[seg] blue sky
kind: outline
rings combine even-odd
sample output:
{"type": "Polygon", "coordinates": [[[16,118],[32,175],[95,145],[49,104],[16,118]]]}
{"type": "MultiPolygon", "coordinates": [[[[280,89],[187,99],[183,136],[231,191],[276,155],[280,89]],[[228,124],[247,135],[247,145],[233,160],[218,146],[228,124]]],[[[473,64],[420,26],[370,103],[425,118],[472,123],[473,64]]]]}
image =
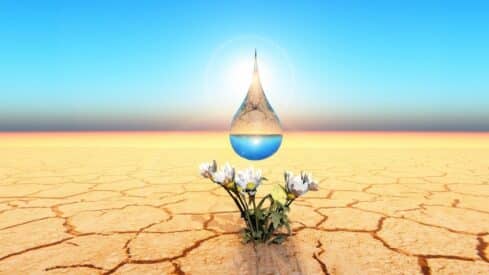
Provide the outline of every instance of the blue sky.
{"type": "Polygon", "coordinates": [[[482,1],[268,1],[177,1],[1,1],[0,9],[0,130],[161,130],[226,129],[235,111],[246,94],[247,80],[251,75],[253,50],[257,48],[261,67],[268,76],[263,78],[265,91],[287,130],[434,130],[489,131],[489,5],[482,1]]]}

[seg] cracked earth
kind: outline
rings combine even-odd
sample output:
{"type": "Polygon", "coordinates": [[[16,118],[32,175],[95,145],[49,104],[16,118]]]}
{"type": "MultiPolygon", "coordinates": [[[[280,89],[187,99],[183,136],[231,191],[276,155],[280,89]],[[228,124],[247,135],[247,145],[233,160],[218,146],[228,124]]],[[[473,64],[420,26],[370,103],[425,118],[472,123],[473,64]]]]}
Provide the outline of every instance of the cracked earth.
{"type": "Polygon", "coordinates": [[[294,233],[284,245],[266,245],[241,244],[238,231],[244,226],[233,203],[222,189],[199,176],[197,167],[202,162],[215,159],[220,163],[228,161],[239,168],[246,168],[250,163],[240,159],[229,149],[225,134],[208,135],[204,134],[123,134],[64,135],[0,134],[0,274],[326,274],[489,274],[489,136],[430,136],[406,137],[401,134],[388,137],[348,134],[331,137],[326,134],[285,135],[284,145],[276,156],[264,161],[251,163],[271,179],[260,188],[258,195],[268,194],[274,184],[281,183],[283,170],[299,171],[303,169],[311,172],[320,185],[320,191],[307,193],[293,204],[290,215],[294,233]]]}

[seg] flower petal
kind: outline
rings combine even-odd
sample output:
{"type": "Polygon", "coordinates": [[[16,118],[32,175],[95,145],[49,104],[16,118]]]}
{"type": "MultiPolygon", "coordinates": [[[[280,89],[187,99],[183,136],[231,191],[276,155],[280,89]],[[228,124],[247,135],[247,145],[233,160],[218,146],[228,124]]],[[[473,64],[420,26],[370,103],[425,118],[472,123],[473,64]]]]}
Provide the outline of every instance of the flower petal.
{"type": "Polygon", "coordinates": [[[313,181],[311,182],[310,182],[309,186],[309,190],[316,191],[320,190],[319,189],[319,187],[317,183],[313,181]]]}

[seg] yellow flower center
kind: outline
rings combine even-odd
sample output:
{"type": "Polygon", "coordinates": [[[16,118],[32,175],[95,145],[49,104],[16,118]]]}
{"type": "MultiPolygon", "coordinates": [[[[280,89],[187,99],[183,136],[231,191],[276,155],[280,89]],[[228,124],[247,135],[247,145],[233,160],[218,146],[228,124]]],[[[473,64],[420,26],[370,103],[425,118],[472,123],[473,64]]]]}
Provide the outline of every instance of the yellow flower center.
{"type": "Polygon", "coordinates": [[[234,186],[234,181],[229,181],[229,182],[225,184],[225,187],[229,189],[232,189],[234,186]]]}
{"type": "Polygon", "coordinates": [[[249,182],[248,184],[247,182],[246,189],[251,190],[253,190],[255,187],[255,183],[251,182],[249,182]]]}

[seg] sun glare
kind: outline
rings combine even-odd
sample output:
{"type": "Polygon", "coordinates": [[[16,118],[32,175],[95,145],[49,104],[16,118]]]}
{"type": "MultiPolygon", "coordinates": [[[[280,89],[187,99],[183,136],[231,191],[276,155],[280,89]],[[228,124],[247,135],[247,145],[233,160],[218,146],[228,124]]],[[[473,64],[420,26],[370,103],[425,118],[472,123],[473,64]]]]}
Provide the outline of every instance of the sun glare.
{"type": "Polygon", "coordinates": [[[202,105],[214,106],[216,103],[216,99],[219,99],[220,108],[219,113],[224,114],[234,113],[244,99],[250,86],[254,67],[254,50],[256,47],[260,81],[267,97],[275,111],[285,110],[290,103],[296,101],[295,94],[295,78],[293,68],[286,52],[272,41],[255,37],[242,37],[227,41],[217,48],[213,53],[206,68],[204,80],[205,91],[202,95],[202,105]]]}
{"type": "MultiPolygon", "coordinates": [[[[251,82],[253,71],[254,64],[253,58],[249,57],[241,57],[237,58],[227,71],[225,79],[226,80],[226,84],[233,93],[240,95],[245,95],[249,86],[251,82]]],[[[271,76],[268,64],[259,58],[258,59],[258,63],[260,79],[266,93],[268,88],[271,84],[273,87],[273,80],[271,76]]]]}
{"type": "Polygon", "coordinates": [[[260,139],[257,137],[255,137],[255,139],[254,137],[252,141],[253,145],[258,145],[260,143],[260,139]]]}

